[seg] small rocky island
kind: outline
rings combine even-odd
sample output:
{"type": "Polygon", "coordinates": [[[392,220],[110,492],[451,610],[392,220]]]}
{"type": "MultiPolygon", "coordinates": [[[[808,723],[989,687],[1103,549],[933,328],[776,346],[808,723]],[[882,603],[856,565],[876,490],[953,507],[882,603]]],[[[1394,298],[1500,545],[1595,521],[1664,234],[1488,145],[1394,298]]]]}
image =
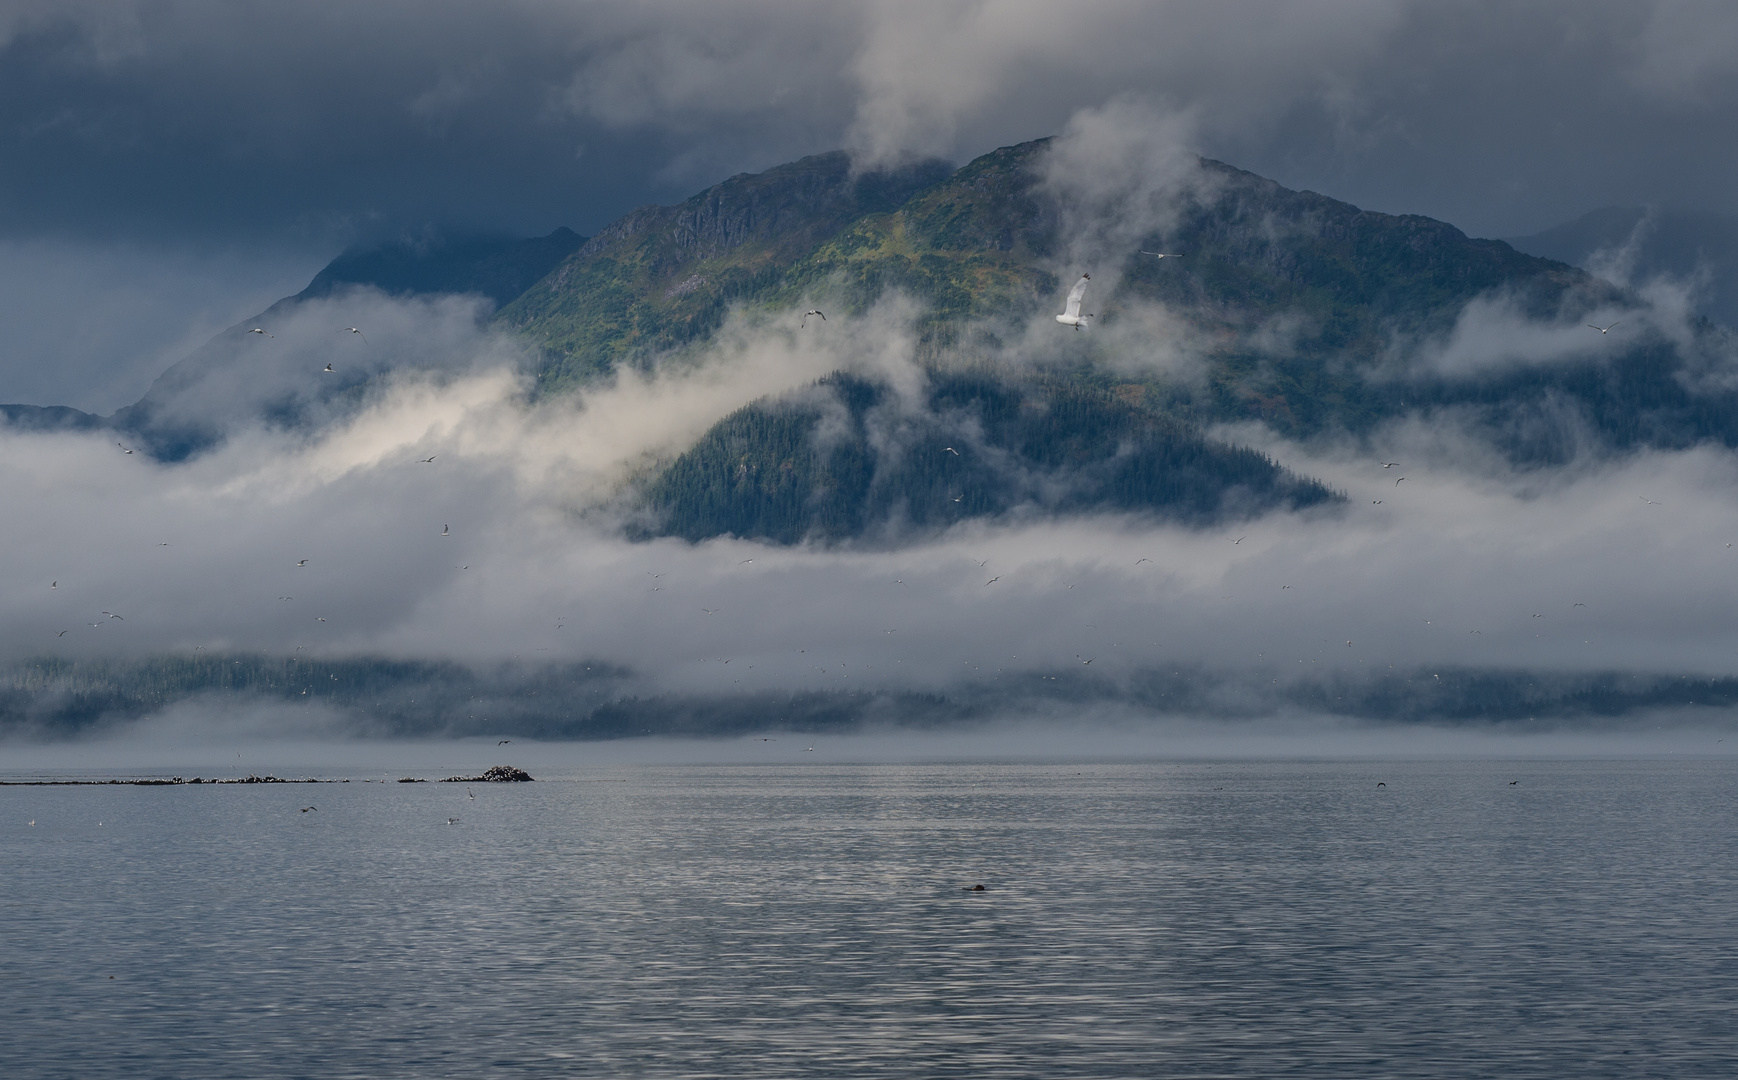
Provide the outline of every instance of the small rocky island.
{"type": "Polygon", "coordinates": [[[515,767],[499,765],[490,768],[479,776],[467,777],[455,776],[446,778],[439,782],[471,783],[493,782],[531,782],[535,779],[525,771],[515,767]]]}

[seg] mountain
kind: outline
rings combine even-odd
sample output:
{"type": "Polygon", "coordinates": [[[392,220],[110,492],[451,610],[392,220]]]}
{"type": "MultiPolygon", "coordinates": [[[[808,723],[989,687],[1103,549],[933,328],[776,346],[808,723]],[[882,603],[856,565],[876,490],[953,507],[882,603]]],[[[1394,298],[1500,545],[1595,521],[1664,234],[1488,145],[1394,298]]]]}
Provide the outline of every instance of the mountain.
{"type": "MultiPolygon", "coordinates": [[[[1670,326],[1644,295],[1572,266],[1420,216],[1379,214],[1206,159],[1193,160],[1143,226],[1083,217],[1089,202],[1056,183],[1056,143],[1041,139],[993,151],[957,169],[933,160],[885,171],[857,171],[845,153],[824,154],[724,181],[675,206],[638,208],[585,241],[565,229],[535,240],[404,243],[341,255],[302,292],[261,315],[275,324],[325,310],[302,346],[267,342],[238,325],[165,374],[143,399],[106,422],[163,460],[178,460],[216,443],[230,425],[262,417],[282,426],[314,426],[355,407],[384,372],[420,363],[482,317],[537,349],[537,394],[569,393],[625,365],[644,368],[704,347],[733,311],[762,333],[793,335],[801,305],[820,305],[832,320],[802,329],[805,335],[863,333],[856,320],[896,293],[912,300],[924,389],[916,392],[841,374],[739,410],[645,480],[636,527],[642,535],[744,535],[785,542],[903,536],[968,518],[1099,511],[1150,513],[1190,523],[1335,501],[1325,487],[1204,434],[1211,424],[1258,422],[1290,439],[1368,438],[1403,417],[1449,424],[1489,443],[1521,468],[1554,465],[1579,455],[1738,440],[1738,381],[1717,377],[1735,353],[1732,335],[1705,320],[1670,326]],[[424,304],[368,347],[337,332],[355,285],[424,304]],[[1082,270],[1093,273],[1094,332],[1075,335],[1051,321],[1067,283],[1082,270]],[[1594,318],[1623,323],[1609,336],[1586,328],[1594,318]],[[439,299],[457,292],[480,298],[470,307],[439,299]]],[[[90,426],[83,414],[6,407],[14,424],[90,426]]],[[[1627,226],[1608,214],[1575,233],[1582,248],[1627,226]]]]}
{"type": "MultiPolygon", "coordinates": [[[[1473,239],[1447,224],[1419,216],[1378,214],[1311,192],[1297,192],[1220,162],[1200,161],[1200,182],[1179,202],[1173,223],[1103,256],[1122,277],[1114,295],[1097,298],[1106,330],[1139,305],[1162,306],[1192,341],[1207,369],[1204,391],[1158,375],[1140,380],[1184,418],[1205,422],[1259,420],[1290,436],[1306,438],[1336,429],[1359,434],[1405,413],[1455,411],[1525,464],[1560,462],[1579,443],[1571,429],[1589,425],[1616,446],[1738,439],[1738,426],[1684,387],[1676,374],[1696,359],[1658,334],[1572,339],[1547,362],[1492,363],[1487,370],[1444,372],[1414,362],[1449,339],[1474,301],[1499,301],[1511,316],[1579,332],[1593,312],[1640,309],[1641,297],[1561,262],[1523,254],[1502,241],[1473,239]],[[1183,259],[1154,260],[1141,249],[1184,252],[1183,259]]],[[[805,193],[838,191],[845,165],[827,163],[833,186],[815,183],[818,158],[720,185],[678,207],[641,211],[606,229],[498,317],[545,348],[544,386],[566,387],[629,359],[705,337],[731,303],[772,314],[808,299],[858,313],[895,288],[923,304],[925,359],[980,361],[1028,321],[1059,307],[1063,207],[1041,182],[1047,139],[995,151],[917,192],[898,208],[872,210],[835,229],[844,203],[830,200],[827,214],[793,215],[805,227],[787,234],[756,208],[789,205],[805,193]],[[726,222],[757,222],[761,231],[727,229],[726,222]],[[820,242],[794,259],[789,255],[824,232],[820,242]]]]}
{"type": "Polygon", "coordinates": [[[481,298],[489,311],[516,298],[586,240],[565,226],[540,238],[430,238],[396,241],[340,254],[298,294],[279,301],[257,316],[228,329],[162,374],[137,403],[117,411],[106,423],[162,461],[179,461],[216,444],[235,426],[262,419],[282,427],[309,427],[346,412],[365,398],[369,386],[387,371],[419,364],[436,351],[411,347],[416,343],[403,335],[381,336],[380,348],[356,348],[360,341],[340,341],[347,322],[328,319],[313,347],[289,347],[289,339],[272,338],[275,348],[263,349],[264,338],[249,332],[256,326],[272,330],[297,323],[307,312],[329,308],[340,314],[353,290],[366,289],[397,298],[464,296],[481,298]],[[329,379],[320,370],[326,362],[340,368],[329,379]],[[348,352],[332,353],[340,343],[352,346],[348,352]]]}
{"type": "Polygon", "coordinates": [[[393,296],[445,294],[472,294],[487,297],[497,307],[511,303],[587,240],[570,229],[562,226],[546,236],[527,239],[496,237],[430,237],[420,241],[402,240],[346,252],[322,269],[305,289],[293,298],[299,301],[328,296],[349,287],[368,286],[393,296]]]}
{"type": "Polygon", "coordinates": [[[1723,214],[1642,207],[1605,207],[1539,233],[1509,240],[1516,249],[1638,284],[1663,277],[1692,285],[1696,311],[1728,327],[1738,327],[1738,218],[1723,214]]]}
{"type": "Polygon", "coordinates": [[[41,406],[25,404],[0,404],[0,417],[10,429],[35,432],[98,430],[106,426],[104,418],[66,406],[41,406]]]}
{"type": "MultiPolygon", "coordinates": [[[[726,182],[677,207],[644,209],[604,231],[498,317],[544,348],[543,387],[552,392],[663,351],[702,342],[732,304],[764,322],[815,302],[837,315],[861,314],[894,290],[919,302],[920,360],[935,374],[965,368],[994,375],[969,402],[951,404],[953,425],[922,407],[875,462],[865,456],[867,408],[846,404],[856,436],[822,451],[811,445],[821,422],[812,408],[765,401],[725,420],[647,489],[654,528],[690,538],[733,532],[766,537],[827,536],[952,518],[936,511],[933,478],[884,471],[935,442],[958,444],[1009,396],[1040,410],[1057,378],[1084,386],[1110,378],[1199,449],[1201,461],[1229,462],[1196,425],[1256,420],[1291,438],[1368,434],[1405,415],[1447,420],[1484,438],[1524,468],[1562,463],[1579,453],[1715,441],[1738,446],[1738,396],[1697,374],[1732,352],[1729,337],[1703,323],[1684,338],[1644,325],[1645,298],[1577,268],[1419,216],[1379,214],[1202,158],[1159,226],[1116,247],[1101,247],[1094,267],[1115,289],[1094,299],[1106,344],[1058,333],[1050,321],[1066,283],[1070,208],[1046,179],[1050,140],[1002,148],[841,224],[863,202],[840,198],[849,177],[842,160],[821,158],[726,182]],[[1155,313],[1204,369],[1192,380],[1147,359],[1169,342],[1139,333],[1140,319],[1155,313]],[[1598,335],[1584,324],[1600,312],[1634,324],[1625,334],[1598,335]],[[1007,354],[1049,357],[1042,379],[1007,354]],[[1182,259],[1153,259],[1140,251],[1181,252],[1182,259]],[[1509,344],[1550,334],[1548,347],[1509,344]]],[[[1009,463],[995,496],[977,490],[955,512],[1002,514],[1045,505],[1022,497],[1014,474],[1058,476],[1056,463],[1024,454],[1025,438],[989,435],[975,450],[1009,463]]],[[[1220,502],[1224,513],[1293,504],[1300,491],[1276,475],[1266,487],[1226,474],[1216,482],[1245,496],[1220,502]]],[[[1078,497],[1070,508],[1133,509],[1128,499],[1078,497]]],[[[1085,472],[1063,484],[1077,493],[1105,491],[1085,472]]],[[[1146,496],[1138,507],[1175,515],[1182,504],[1146,496]]]]}
{"type": "Polygon", "coordinates": [[[562,226],[546,236],[532,238],[439,236],[397,240],[344,252],[319,272],[305,289],[222,333],[159,376],[140,400],[107,418],[62,406],[0,404],[0,418],[15,430],[43,431],[114,430],[160,460],[179,461],[216,444],[230,428],[261,418],[282,424],[308,424],[333,404],[359,397],[359,388],[382,370],[377,366],[361,380],[350,375],[311,384],[263,365],[250,328],[291,319],[310,302],[340,298],[349,290],[363,288],[398,298],[461,295],[483,298],[494,309],[511,302],[585,242],[585,238],[562,226]]]}

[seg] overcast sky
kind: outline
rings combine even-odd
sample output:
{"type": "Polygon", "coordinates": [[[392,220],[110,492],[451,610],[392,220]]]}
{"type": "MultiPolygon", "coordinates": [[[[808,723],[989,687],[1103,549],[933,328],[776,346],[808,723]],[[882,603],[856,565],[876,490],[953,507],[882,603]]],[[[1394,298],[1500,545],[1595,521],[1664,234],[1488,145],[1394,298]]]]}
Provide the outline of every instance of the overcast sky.
{"type": "Polygon", "coordinates": [[[1284,3],[885,0],[878,3],[499,0],[468,4],[357,0],[285,4],[261,0],[0,0],[0,399],[108,410],[130,401],[185,344],[296,289],[345,244],[413,226],[542,233],[563,224],[587,234],[638,203],[676,200],[726,176],[846,145],[875,158],[927,152],[962,161],[997,146],[1059,132],[1076,113],[1122,97],[1186,117],[1196,149],[1272,177],[1384,211],[1429,213],[1481,236],[1530,233],[1601,205],[1645,202],[1726,211],[1738,209],[1731,117],[1738,114],[1738,9],[1720,2],[1421,3],[1396,0],[1284,3]]]}

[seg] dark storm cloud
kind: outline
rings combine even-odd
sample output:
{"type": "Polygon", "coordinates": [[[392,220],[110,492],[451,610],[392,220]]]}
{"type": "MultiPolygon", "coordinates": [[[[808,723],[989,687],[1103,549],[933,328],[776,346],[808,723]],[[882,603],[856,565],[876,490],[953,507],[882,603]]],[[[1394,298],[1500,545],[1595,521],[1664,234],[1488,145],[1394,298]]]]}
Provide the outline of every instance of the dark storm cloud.
{"type": "Polygon", "coordinates": [[[0,20],[1,183],[7,193],[0,228],[19,231],[168,231],[216,234],[348,236],[407,221],[540,233],[562,223],[590,229],[649,197],[683,194],[698,181],[678,164],[693,159],[707,176],[746,161],[766,165],[799,149],[804,133],[791,114],[814,108],[815,74],[756,51],[755,28],[778,21],[765,9],[733,7],[729,17],[660,5],[501,3],[483,5],[210,3],[22,5],[0,20]],[[662,22],[711,32],[710,54],[687,54],[675,36],[656,32],[662,22]],[[727,89],[749,71],[768,81],[765,101],[749,101],[727,89]]]}
{"type": "Polygon", "coordinates": [[[1077,109],[1129,94],[1196,116],[1201,148],[1282,178],[1386,209],[1433,213],[1485,234],[1538,228],[1598,203],[1646,200],[1733,209],[1727,184],[1738,149],[1722,132],[1738,89],[1738,17],[1717,3],[1416,4],[1398,0],[1346,0],[1338,4],[906,3],[859,5],[644,3],[426,5],[395,0],[291,5],[193,0],[53,4],[14,0],[0,18],[0,224],[5,232],[147,231],[342,236],[411,220],[539,232],[564,223],[586,232],[639,201],[675,198],[726,174],[849,143],[878,156],[931,151],[962,157],[1059,130],[1077,109]]]}

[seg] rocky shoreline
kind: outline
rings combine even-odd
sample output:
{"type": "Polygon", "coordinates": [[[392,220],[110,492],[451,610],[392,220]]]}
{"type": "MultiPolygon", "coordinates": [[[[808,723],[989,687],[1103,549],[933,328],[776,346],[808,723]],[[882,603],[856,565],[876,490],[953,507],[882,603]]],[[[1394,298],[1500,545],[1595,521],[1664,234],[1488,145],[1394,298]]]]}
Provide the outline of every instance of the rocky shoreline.
{"type": "Polygon", "coordinates": [[[347,779],[336,780],[311,778],[295,779],[250,775],[244,778],[218,778],[206,779],[199,777],[185,779],[180,777],[144,779],[76,780],[46,780],[0,781],[0,786],[175,786],[224,784],[327,784],[352,782],[347,779]]]}
{"type": "MultiPolygon", "coordinates": [[[[351,779],[281,778],[272,775],[260,776],[251,774],[241,778],[167,778],[88,780],[0,780],[0,786],[171,786],[257,784],[321,784],[350,783],[351,779]]],[[[462,783],[534,782],[534,778],[524,771],[515,767],[497,765],[478,776],[470,777],[452,776],[437,782],[462,783]]],[[[397,783],[426,783],[425,778],[401,778],[397,783]]]]}

